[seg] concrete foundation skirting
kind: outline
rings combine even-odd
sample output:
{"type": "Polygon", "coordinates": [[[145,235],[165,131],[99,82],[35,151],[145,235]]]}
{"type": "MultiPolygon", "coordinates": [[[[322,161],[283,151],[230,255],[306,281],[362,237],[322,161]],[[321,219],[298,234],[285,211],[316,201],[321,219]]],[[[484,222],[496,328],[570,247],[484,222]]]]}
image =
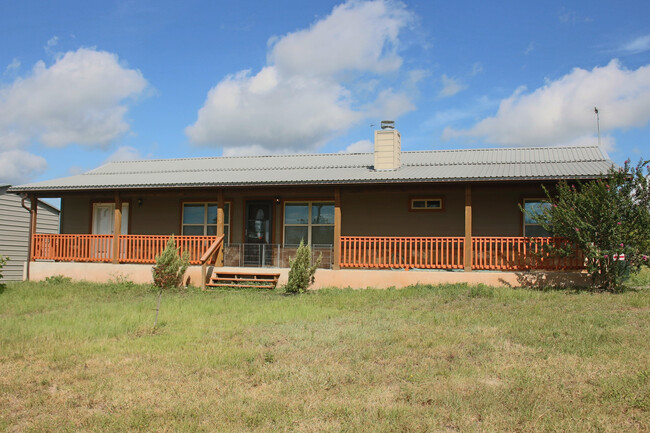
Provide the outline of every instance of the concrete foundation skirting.
{"type": "MultiPolygon", "coordinates": [[[[588,274],[578,272],[508,272],[484,271],[464,272],[460,271],[388,270],[366,270],[350,269],[334,270],[318,269],[315,278],[314,289],[327,287],[376,288],[401,287],[417,284],[445,284],[466,283],[472,285],[480,284],[515,287],[530,286],[583,286],[588,284],[588,274]]],[[[124,280],[146,284],[152,282],[151,265],[129,264],[58,262],[30,262],[30,280],[41,281],[50,276],[61,275],[71,278],[76,281],[106,282],[124,280]]],[[[251,272],[280,272],[279,285],[287,284],[289,268],[246,268],[224,267],[222,271],[251,272]]],[[[200,286],[201,266],[191,266],[186,273],[187,283],[196,286],[200,286]]]]}

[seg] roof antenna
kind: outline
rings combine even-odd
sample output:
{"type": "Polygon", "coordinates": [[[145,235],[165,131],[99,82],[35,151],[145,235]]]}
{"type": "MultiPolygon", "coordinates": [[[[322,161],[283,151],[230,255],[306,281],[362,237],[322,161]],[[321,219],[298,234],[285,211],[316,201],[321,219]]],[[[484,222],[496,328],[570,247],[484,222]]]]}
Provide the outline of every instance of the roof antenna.
{"type": "Polygon", "coordinates": [[[597,119],[597,123],[598,141],[598,146],[601,147],[600,127],[599,124],[599,111],[597,107],[594,107],[594,111],[596,115],[597,119]]]}

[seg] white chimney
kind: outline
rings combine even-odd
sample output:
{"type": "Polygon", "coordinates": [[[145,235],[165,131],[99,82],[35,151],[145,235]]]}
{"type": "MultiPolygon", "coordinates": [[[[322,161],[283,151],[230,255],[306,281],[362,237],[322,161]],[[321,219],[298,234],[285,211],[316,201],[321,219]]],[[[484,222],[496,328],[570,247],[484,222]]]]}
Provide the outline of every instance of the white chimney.
{"type": "Polygon", "coordinates": [[[381,130],[376,130],[374,134],[374,170],[395,170],[401,166],[401,142],[400,133],[394,129],[394,121],[381,121],[381,130]]]}

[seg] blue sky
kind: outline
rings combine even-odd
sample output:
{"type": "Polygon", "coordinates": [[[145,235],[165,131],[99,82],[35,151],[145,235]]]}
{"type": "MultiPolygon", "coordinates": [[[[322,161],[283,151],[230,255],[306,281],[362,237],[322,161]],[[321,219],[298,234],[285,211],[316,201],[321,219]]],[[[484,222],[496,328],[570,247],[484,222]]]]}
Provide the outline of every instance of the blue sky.
{"type": "Polygon", "coordinates": [[[601,142],[615,162],[650,156],[650,1],[507,2],[419,1],[332,2],[276,1],[38,1],[24,0],[0,4],[0,183],[16,184],[77,174],[111,160],[306,152],[369,151],[372,132],[382,119],[394,119],[402,137],[402,150],[590,144],[597,142],[594,106],[600,109],[601,142]]]}

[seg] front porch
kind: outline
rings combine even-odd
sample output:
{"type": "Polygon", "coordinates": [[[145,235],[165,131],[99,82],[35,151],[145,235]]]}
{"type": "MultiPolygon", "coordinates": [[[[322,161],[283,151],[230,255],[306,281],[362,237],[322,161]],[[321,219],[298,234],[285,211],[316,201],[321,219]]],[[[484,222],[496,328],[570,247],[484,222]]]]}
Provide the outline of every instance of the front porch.
{"type": "MultiPolygon", "coordinates": [[[[468,245],[464,237],[368,237],[340,236],[338,246],[316,246],[312,248],[313,259],[321,258],[320,269],[413,269],[522,271],[527,270],[579,270],[584,268],[584,259],[578,250],[573,249],[572,254],[562,257],[554,256],[547,250],[547,246],[568,247],[564,239],[548,237],[471,237],[468,245]]],[[[156,258],[164,249],[169,237],[161,235],[116,235],[52,234],[33,234],[31,260],[65,262],[76,262],[128,264],[154,264],[156,258]]],[[[227,267],[289,268],[289,258],[295,255],[296,247],[277,244],[222,244],[221,236],[188,236],[178,235],[175,240],[181,254],[187,252],[192,265],[204,264],[207,260],[206,253],[213,247],[216,267],[227,267]]]]}
{"type": "MultiPolygon", "coordinates": [[[[31,231],[31,262],[42,262],[114,265],[147,265],[148,272],[172,234],[181,253],[187,252],[192,265],[202,265],[202,276],[192,278],[194,284],[208,280],[207,268],[287,269],[301,239],[312,245],[313,258],[322,257],[319,267],[323,270],[354,272],[376,271],[390,282],[386,270],[402,270],[401,275],[437,270],[469,275],[474,271],[571,271],[584,269],[584,260],[579,251],[570,248],[562,239],[524,235],[536,233],[537,227],[523,218],[519,206],[526,203],[527,197],[539,197],[541,185],[532,183],[524,185],[501,184],[429,185],[396,185],[376,187],[335,187],[319,186],[173,191],[104,192],[100,194],[70,193],[62,198],[63,217],[60,234],[42,234],[31,231]],[[553,256],[547,249],[549,245],[566,247],[567,253],[562,257],[553,256]]],[[[33,210],[32,223],[38,218],[33,210]]]]}

